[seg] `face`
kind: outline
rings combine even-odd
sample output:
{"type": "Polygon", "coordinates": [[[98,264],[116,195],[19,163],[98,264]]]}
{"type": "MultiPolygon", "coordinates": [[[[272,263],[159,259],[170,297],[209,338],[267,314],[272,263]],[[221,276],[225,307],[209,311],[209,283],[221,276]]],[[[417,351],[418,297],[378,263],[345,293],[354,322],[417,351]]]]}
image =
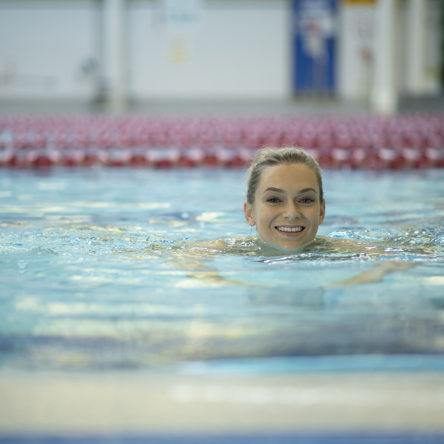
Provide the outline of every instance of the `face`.
{"type": "Polygon", "coordinates": [[[314,240],[319,226],[323,221],[325,213],[325,202],[320,202],[320,192],[316,175],[308,166],[300,163],[292,163],[266,167],[262,172],[253,204],[245,202],[244,207],[245,217],[250,226],[256,225],[259,237],[266,242],[287,249],[293,249],[301,247],[314,240]]]}

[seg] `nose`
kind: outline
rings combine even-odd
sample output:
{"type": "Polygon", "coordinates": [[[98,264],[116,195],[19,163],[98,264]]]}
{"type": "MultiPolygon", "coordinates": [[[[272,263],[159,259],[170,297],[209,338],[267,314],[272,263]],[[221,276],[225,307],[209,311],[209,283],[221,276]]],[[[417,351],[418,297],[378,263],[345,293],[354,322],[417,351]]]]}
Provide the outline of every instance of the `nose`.
{"type": "Polygon", "coordinates": [[[300,217],[300,213],[298,205],[293,201],[289,201],[286,207],[285,212],[285,217],[290,221],[292,221],[296,220],[300,217]]]}

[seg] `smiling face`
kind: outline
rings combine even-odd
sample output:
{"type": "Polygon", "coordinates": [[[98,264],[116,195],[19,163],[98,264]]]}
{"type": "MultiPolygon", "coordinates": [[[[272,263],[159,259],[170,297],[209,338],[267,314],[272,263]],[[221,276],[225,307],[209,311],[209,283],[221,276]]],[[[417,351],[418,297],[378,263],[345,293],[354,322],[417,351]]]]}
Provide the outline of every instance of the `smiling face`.
{"type": "Polygon", "coordinates": [[[325,201],[321,201],[319,186],[316,174],[311,168],[301,163],[291,163],[268,166],[263,170],[254,196],[254,200],[252,204],[245,202],[244,207],[245,217],[250,226],[256,225],[259,237],[266,242],[287,249],[293,249],[301,247],[314,240],[319,226],[323,221],[325,213],[325,201]]]}

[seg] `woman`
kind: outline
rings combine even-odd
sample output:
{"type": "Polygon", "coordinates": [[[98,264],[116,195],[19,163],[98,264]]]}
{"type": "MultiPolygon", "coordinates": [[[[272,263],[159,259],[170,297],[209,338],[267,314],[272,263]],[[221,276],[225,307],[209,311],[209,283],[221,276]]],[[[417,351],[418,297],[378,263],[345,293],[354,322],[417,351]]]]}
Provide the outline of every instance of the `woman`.
{"type": "MultiPolygon", "coordinates": [[[[202,263],[202,259],[206,259],[215,254],[227,253],[246,254],[275,255],[284,252],[296,253],[316,248],[319,253],[323,251],[339,251],[352,254],[363,254],[378,257],[380,253],[375,246],[365,245],[346,240],[317,237],[318,229],[324,218],[326,208],[323,189],[321,169],[315,159],[301,148],[267,148],[259,151],[249,169],[246,200],[244,204],[244,213],[247,223],[257,229],[258,239],[242,240],[219,240],[200,244],[189,249],[182,249],[178,266],[194,271],[189,275],[204,280],[208,283],[240,283],[236,281],[224,279],[214,270],[202,263]]],[[[335,286],[352,285],[380,281],[386,273],[411,268],[411,264],[398,261],[386,261],[346,281],[331,285],[335,286]]]]}

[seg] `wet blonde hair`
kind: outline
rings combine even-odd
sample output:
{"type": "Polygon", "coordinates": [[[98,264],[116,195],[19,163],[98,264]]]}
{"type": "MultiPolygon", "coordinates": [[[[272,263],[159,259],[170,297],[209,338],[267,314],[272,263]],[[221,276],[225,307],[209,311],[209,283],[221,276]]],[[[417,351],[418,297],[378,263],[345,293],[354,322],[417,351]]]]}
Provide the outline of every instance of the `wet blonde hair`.
{"type": "Polygon", "coordinates": [[[318,183],[321,203],[323,202],[324,198],[322,179],[322,171],[317,161],[308,153],[301,148],[291,147],[285,148],[265,148],[260,150],[253,160],[248,171],[247,188],[247,201],[250,205],[254,203],[255,194],[260,181],[261,176],[264,169],[270,166],[274,166],[284,164],[302,163],[311,169],[316,175],[318,183]]]}

